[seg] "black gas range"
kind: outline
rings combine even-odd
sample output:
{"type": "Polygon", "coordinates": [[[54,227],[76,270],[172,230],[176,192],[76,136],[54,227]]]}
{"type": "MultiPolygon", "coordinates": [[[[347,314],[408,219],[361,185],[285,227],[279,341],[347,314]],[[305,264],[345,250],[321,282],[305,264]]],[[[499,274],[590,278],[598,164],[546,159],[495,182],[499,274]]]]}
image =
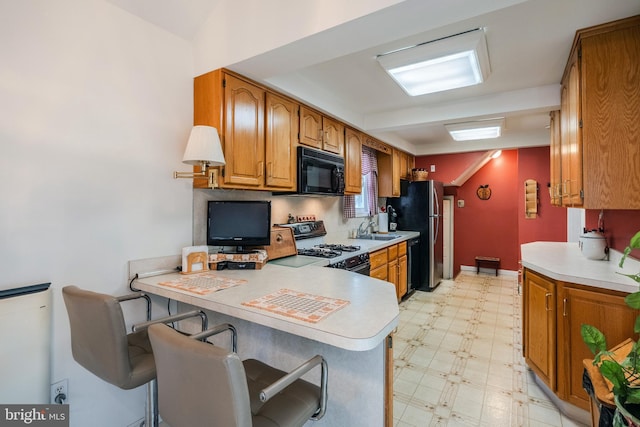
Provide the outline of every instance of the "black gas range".
{"type": "Polygon", "coordinates": [[[349,245],[335,244],[318,244],[310,248],[306,248],[298,249],[297,252],[300,255],[313,256],[318,257],[329,258],[333,258],[342,255],[342,252],[356,252],[360,250],[360,246],[349,245]]]}
{"type": "Polygon", "coordinates": [[[304,246],[297,249],[298,255],[326,258],[330,261],[328,267],[348,270],[362,274],[369,275],[370,265],[368,252],[360,253],[361,247],[356,245],[333,244],[324,242],[324,237],[327,233],[323,221],[311,221],[291,224],[281,224],[279,225],[292,228],[295,240],[298,246],[304,246]],[[353,256],[342,256],[353,253],[353,256]]]}

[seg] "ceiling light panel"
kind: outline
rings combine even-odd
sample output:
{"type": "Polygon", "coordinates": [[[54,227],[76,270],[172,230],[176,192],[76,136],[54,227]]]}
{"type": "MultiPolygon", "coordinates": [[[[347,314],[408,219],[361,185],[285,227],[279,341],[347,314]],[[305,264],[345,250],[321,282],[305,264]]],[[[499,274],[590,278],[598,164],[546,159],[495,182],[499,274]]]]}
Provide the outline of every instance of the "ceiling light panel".
{"type": "Polygon", "coordinates": [[[487,139],[497,138],[501,136],[504,125],[504,118],[493,119],[451,124],[446,124],[445,127],[451,136],[456,141],[461,141],[487,139]]]}
{"type": "Polygon", "coordinates": [[[377,60],[385,70],[403,89],[408,95],[415,96],[478,84],[482,82],[488,77],[490,70],[484,30],[478,29],[469,32],[377,56],[377,60]]]}

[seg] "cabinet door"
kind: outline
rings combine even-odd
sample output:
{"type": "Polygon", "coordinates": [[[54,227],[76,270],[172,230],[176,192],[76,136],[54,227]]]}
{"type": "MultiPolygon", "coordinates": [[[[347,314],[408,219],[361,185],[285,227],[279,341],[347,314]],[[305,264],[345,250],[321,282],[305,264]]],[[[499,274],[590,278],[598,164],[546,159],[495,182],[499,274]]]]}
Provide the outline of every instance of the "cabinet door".
{"type": "Polygon", "coordinates": [[[362,136],[360,132],[347,128],[345,131],[345,194],[359,194],[362,190],[361,186],[362,180],[361,156],[362,150],[362,136]]]}
{"type": "Polygon", "coordinates": [[[323,150],[334,153],[343,157],[344,147],[344,134],[345,130],[344,125],[339,122],[324,116],[322,122],[323,136],[323,144],[322,146],[323,150]]]}
{"type": "Polygon", "coordinates": [[[390,260],[387,265],[387,281],[393,284],[396,290],[396,295],[398,299],[400,298],[399,294],[398,283],[398,258],[390,260]]]}
{"type": "Polygon", "coordinates": [[[554,281],[529,270],[525,270],[524,287],[524,332],[525,360],[529,366],[547,385],[551,390],[556,391],[556,322],[555,307],[556,285],[554,281]]]}
{"type": "Polygon", "coordinates": [[[580,79],[579,58],[576,52],[573,56],[566,76],[562,86],[561,97],[561,146],[562,206],[582,206],[582,145],[580,99],[580,79]]]}
{"type": "Polygon", "coordinates": [[[584,178],[584,206],[588,208],[607,209],[640,209],[640,172],[639,166],[640,125],[640,73],[638,56],[640,52],[640,15],[620,24],[621,28],[584,38],[581,43],[582,52],[580,76],[582,93],[581,104],[583,125],[582,130],[582,139],[584,178]]]}
{"type": "Polygon", "coordinates": [[[290,100],[271,93],[266,93],[266,136],[265,143],[266,187],[281,189],[295,189],[296,183],[296,154],[295,149],[297,142],[299,120],[298,119],[298,104],[290,100]]]}
{"type": "Polygon", "coordinates": [[[309,109],[304,106],[300,106],[300,143],[309,146],[319,149],[322,149],[323,144],[322,119],[322,115],[315,111],[309,109]]]}
{"type": "Polygon", "coordinates": [[[221,187],[235,188],[239,187],[249,187],[262,188],[264,181],[264,115],[265,91],[231,75],[225,75],[225,120],[224,145],[225,165],[221,187]]]}
{"type": "Polygon", "coordinates": [[[560,397],[577,406],[587,410],[589,406],[588,396],[582,387],[583,359],[593,359],[593,355],[583,341],[580,333],[582,324],[590,324],[601,330],[607,338],[607,347],[611,348],[628,338],[636,339],[633,329],[638,312],[628,307],[624,302],[624,294],[601,290],[594,291],[569,285],[565,285],[561,290],[557,308],[561,324],[558,337],[558,388],[561,393],[560,397]]]}
{"type": "Polygon", "coordinates": [[[400,166],[399,165],[400,173],[400,178],[403,179],[410,179],[408,178],[410,171],[409,173],[408,162],[408,154],[404,152],[400,152],[399,156],[399,160],[400,166]]]}
{"type": "Polygon", "coordinates": [[[550,185],[549,189],[552,206],[561,206],[560,187],[561,189],[561,156],[560,121],[560,111],[550,111],[550,185]]]}
{"type": "Polygon", "coordinates": [[[393,148],[389,156],[380,152],[378,155],[378,185],[379,197],[400,197],[400,151],[393,148]]]}
{"type": "Polygon", "coordinates": [[[400,299],[406,295],[407,291],[408,283],[407,279],[408,271],[407,269],[408,265],[407,260],[407,256],[403,255],[398,258],[398,298],[400,299]]]}

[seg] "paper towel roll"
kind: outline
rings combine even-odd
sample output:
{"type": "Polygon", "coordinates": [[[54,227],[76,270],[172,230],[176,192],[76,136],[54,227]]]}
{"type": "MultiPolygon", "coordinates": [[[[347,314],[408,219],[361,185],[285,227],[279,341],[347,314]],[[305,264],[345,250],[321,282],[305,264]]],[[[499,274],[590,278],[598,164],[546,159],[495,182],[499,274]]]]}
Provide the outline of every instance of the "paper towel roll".
{"type": "Polygon", "coordinates": [[[388,213],[379,213],[378,216],[378,225],[379,233],[387,233],[388,231],[388,213]]]}

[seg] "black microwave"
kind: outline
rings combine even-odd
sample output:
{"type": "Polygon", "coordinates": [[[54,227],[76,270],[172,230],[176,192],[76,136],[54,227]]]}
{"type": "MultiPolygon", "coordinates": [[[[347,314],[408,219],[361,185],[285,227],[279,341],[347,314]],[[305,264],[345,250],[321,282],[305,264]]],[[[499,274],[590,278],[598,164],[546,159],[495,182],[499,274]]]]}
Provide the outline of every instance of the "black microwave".
{"type": "Polygon", "coordinates": [[[336,155],[302,146],[298,146],[297,151],[297,194],[304,194],[329,195],[339,196],[344,194],[345,181],[344,180],[344,159],[336,155]]]}

